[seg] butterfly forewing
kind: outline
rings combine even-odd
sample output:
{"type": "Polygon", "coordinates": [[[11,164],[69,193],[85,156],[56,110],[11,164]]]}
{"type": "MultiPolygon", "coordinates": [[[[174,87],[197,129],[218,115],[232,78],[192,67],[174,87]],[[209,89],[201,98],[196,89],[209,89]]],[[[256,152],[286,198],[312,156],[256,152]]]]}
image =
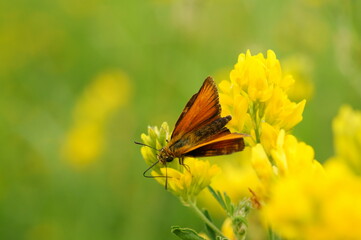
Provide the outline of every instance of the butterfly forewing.
{"type": "Polygon", "coordinates": [[[217,88],[212,78],[208,77],[204,82],[198,93],[192,96],[192,97],[188,102],[178,120],[173,131],[170,144],[175,142],[182,138],[184,135],[210,123],[216,119],[221,117],[220,116],[221,109],[219,104],[217,88]]]}

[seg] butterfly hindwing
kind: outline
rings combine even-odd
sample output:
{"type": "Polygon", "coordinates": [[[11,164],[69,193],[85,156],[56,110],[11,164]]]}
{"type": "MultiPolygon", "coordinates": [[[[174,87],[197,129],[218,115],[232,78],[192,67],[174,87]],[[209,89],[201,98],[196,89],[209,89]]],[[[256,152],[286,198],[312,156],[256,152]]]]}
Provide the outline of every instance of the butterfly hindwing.
{"type": "Polygon", "coordinates": [[[243,150],[245,146],[243,138],[245,136],[242,134],[234,133],[230,133],[216,138],[212,140],[199,145],[195,146],[187,151],[184,155],[186,156],[195,157],[199,157],[214,156],[231,154],[231,153],[243,150]]]}

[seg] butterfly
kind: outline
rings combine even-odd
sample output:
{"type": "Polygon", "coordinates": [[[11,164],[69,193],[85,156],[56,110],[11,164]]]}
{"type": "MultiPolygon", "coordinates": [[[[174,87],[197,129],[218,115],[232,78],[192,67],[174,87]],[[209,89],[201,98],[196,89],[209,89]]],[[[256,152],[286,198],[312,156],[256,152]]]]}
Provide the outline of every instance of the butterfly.
{"type": "MultiPolygon", "coordinates": [[[[219,97],[216,85],[212,78],[208,76],[205,80],[198,93],[194,94],[188,102],[176,123],[170,139],[164,147],[159,150],[157,157],[158,161],[149,167],[143,174],[146,177],[154,177],[145,175],[152,167],[159,163],[165,166],[167,163],[172,162],[175,158],[179,158],[179,164],[184,166],[189,171],[190,171],[184,163],[184,157],[204,157],[224,155],[229,154],[243,150],[245,146],[243,137],[247,135],[239,133],[231,133],[226,124],[233,118],[229,115],[221,118],[221,107],[219,103],[219,97]]],[[[148,146],[142,143],[134,142],[137,144],[148,146]]],[[[165,186],[167,189],[167,180],[165,186]]]]}

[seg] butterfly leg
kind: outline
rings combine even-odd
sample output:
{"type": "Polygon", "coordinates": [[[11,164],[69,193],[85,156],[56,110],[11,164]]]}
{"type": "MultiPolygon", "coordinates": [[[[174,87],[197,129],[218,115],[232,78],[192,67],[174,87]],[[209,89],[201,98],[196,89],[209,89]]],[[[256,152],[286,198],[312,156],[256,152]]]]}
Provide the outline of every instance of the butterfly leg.
{"type": "Polygon", "coordinates": [[[190,169],[190,167],[184,163],[184,158],[179,158],[179,164],[182,165],[192,176],[190,169]]]}

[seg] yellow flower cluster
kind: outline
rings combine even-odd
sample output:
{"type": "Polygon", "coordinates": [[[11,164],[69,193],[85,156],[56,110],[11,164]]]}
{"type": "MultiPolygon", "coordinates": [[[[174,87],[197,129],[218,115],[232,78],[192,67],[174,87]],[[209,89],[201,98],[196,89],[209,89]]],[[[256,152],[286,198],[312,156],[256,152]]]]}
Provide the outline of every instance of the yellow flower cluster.
{"type": "Polygon", "coordinates": [[[246,54],[240,54],[237,62],[230,74],[230,80],[224,80],[219,84],[220,92],[220,100],[223,110],[224,115],[231,114],[233,118],[228,126],[235,131],[251,134],[252,138],[248,138],[248,143],[252,146],[261,141],[260,137],[262,133],[264,124],[268,124],[277,132],[281,129],[289,130],[302,120],[302,115],[305,104],[305,99],[298,103],[292,102],[287,95],[287,91],[294,82],[293,78],[289,75],[283,76],[280,64],[274,52],[269,50],[265,58],[262,53],[254,56],[248,50],[246,54]]]}
{"type": "Polygon", "coordinates": [[[246,54],[240,54],[237,62],[230,74],[230,80],[224,80],[219,84],[220,94],[220,100],[224,115],[232,115],[232,119],[228,126],[231,130],[248,134],[251,136],[245,138],[248,145],[252,147],[252,164],[261,183],[259,194],[264,198],[267,194],[265,191],[272,182],[275,177],[287,174],[293,174],[298,168],[298,163],[313,165],[313,149],[303,143],[299,143],[295,138],[287,133],[302,120],[302,114],[306,101],[303,100],[298,103],[292,102],[288,97],[287,92],[294,83],[294,79],[289,75],[283,75],[280,64],[274,52],[269,50],[266,57],[262,53],[252,56],[249,50],[246,54]],[[302,154],[298,157],[293,154],[290,149],[302,154]]]}
{"type": "MultiPolygon", "coordinates": [[[[185,164],[189,167],[180,166],[178,159],[175,159],[171,162],[167,163],[167,166],[162,165],[160,162],[152,168],[152,174],[159,183],[164,186],[167,181],[167,187],[174,195],[178,196],[184,205],[188,205],[191,203],[195,203],[196,198],[203,189],[209,186],[214,176],[215,176],[221,171],[217,165],[212,165],[207,161],[202,161],[195,158],[186,158],[185,164]]],[[[166,145],[166,141],[169,135],[169,128],[168,124],[164,122],[160,128],[156,127],[148,127],[148,134],[142,134],[141,136],[143,143],[152,147],[143,146],[141,149],[142,156],[147,164],[151,165],[158,161],[157,156],[157,149],[159,150],[166,145]]]]}
{"type": "Polygon", "coordinates": [[[300,141],[289,132],[296,124],[302,120],[302,114],[305,104],[305,99],[298,103],[292,102],[288,97],[288,89],[293,85],[292,77],[282,75],[279,63],[273,52],[269,51],[266,59],[260,54],[252,57],[249,52],[240,55],[238,62],[230,74],[230,81],[223,81],[220,85],[221,93],[220,98],[225,114],[231,114],[233,118],[231,125],[233,130],[250,134],[252,139],[247,141],[252,151],[251,162],[260,182],[259,186],[255,191],[255,201],[261,205],[260,213],[265,224],[282,237],[290,239],[361,239],[361,231],[358,226],[361,221],[361,191],[357,191],[361,186],[361,113],[352,111],[351,107],[343,107],[333,124],[335,139],[336,156],[329,160],[324,167],[314,159],[314,151],[312,147],[300,141]]]}
{"type": "MultiPolygon", "coordinates": [[[[216,165],[212,165],[207,161],[203,161],[192,158],[188,158],[187,164],[189,167],[190,171],[183,167],[180,171],[173,168],[166,169],[165,167],[161,168],[162,176],[168,176],[168,188],[174,195],[178,196],[184,205],[188,205],[190,202],[195,204],[196,198],[203,189],[210,185],[212,178],[220,172],[220,168],[216,165]]],[[[156,178],[160,184],[165,185],[166,178],[156,178]]],[[[159,174],[153,172],[154,177],[159,174]]]]}

